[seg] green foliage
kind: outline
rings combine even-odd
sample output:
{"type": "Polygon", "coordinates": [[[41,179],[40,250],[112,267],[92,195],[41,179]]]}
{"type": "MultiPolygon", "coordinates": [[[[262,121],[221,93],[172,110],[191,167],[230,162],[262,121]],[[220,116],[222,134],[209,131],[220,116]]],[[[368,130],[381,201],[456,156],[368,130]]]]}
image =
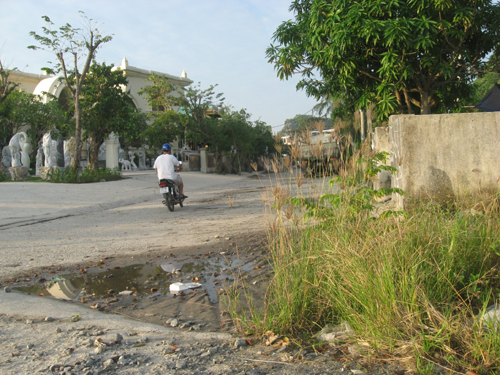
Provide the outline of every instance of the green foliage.
{"type": "Polygon", "coordinates": [[[392,113],[430,113],[431,108],[437,112],[444,112],[446,108],[456,106],[457,101],[470,96],[470,82],[481,66],[481,60],[499,44],[500,36],[497,31],[500,25],[500,5],[490,0],[477,0],[465,2],[431,1],[399,1],[367,0],[352,2],[340,0],[298,0],[292,2],[290,9],[296,17],[279,25],[272,39],[277,43],[267,48],[267,56],[276,69],[279,79],[287,79],[295,74],[301,74],[303,78],[297,86],[316,98],[328,97],[333,100],[341,100],[343,105],[337,108],[351,114],[356,109],[368,107],[368,103],[376,103],[375,111],[382,120],[392,113]]]}
{"type": "Polygon", "coordinates": [[[63,169],[59,168],[53,173],[48,173],[48,179],[50,182],[61,183],[84,183],[101,182],[102,180],[109,181],[117,180],[121,179],[121,172],[119,168],[112,169],[106,168],[87,168],[81,171],[71,167],[68,169],[63,169]]]}
{"type": "MultiPolygon", "coordinates": [[[[304,208],[306,212],[304,218],[309,218],[325,220],[332,220],[335,214],[340,207],[344,207],[355,219],[361,215],[368,216],[375,207],[376,200],[388,195],[395,194],[405,195],[404,191],[398,188],[385,188],[375,189],[371,188],[371,179],[377,176],[380,172],[385,171],[396,172],[396,168],[384,164],[388,155],[388,152],[381,152],[374,155],[368,161],[362,158],[358,158],[356,163],[364,167],[364,175],[360,182],[354,173],[346,176],[337,176],[330,181],[330,186],[338,185],[342,186],[342,190],[336,193],[328,193],[321,195],[317,201],[304,198],[291,197],[290,201],[295,207],[304,208]]],[[[404,212],[399,212],[388,211],[384,213],[384,217],[393,214],[404,214],[404,212]]]]}
{"type": "Polygon", "coordinates": [[[0,59],[0,104],[12,93],[19,84],[9,81],[9,77],[10,73],[12,70],[5,69],[0,59]]]}
{"type": "Polygon", "coordinates": [[[177,138],[183,138],[186,127],[189,119],[181,113],[177,112],[174,108],[181,106],[183,102],[181,97],[182,93],[166,76],[159,76],[153,73],[146,79],[153,84],[142,88],[139,94],[144,96],[148,102],[152,111],[147,116],[154,121],[146,129],[144,135],[148,141],[150,148],[156,149],[161,148],[161,145],[167,142],[171,142],[177,138]]]}
{"type": "Polygon", "coordinates": [[[141,136],[147,127],[146,118],[134,107],[130,94],[122,89],[129,83],[121,70],[113,70],[113,65],[99,64],[94,62],[90,68],[90,72],[82,88],[80,102],[82,110],[82,124],[85,138],[89,138],[90,144],[89,160],[91,168],[98,168],[98,157],[99,147],[107,136],[112,132],[120,136],[122,140],[126,140],[130,143],[141,143],[141,136]]]}
{"type": "Polygon", "coordinates": [[[6,174],[2,171],[0,171],[0,182],[6,181],[7,179],[7,178],[6,174]]]}
{"type": "Polygon", "coordinates": [[[345,320],[357,335],[350,340],[365,343],[367,354],[378,358],[411,359],[404,363],[421,373],[430,373],[442,367],[461,373],[474,369],[478,373],[494,373],[499,371],[500,345],[497,328],[474,317],[500,301],[499,247],[500,241],[499,193],[478,202],[470,197],[455,203],[453,212],[432,204],[409,210],[403,214],[375,217],[372,213],[373,197],[395,191],[386,189],[370,190],[370,178],[383,170],[393,170],[384,166],[386,155],[382,153],[369,158],[359,159],[337,184],[328,184],[320,179],[304,181],[303,175],[291,169],[284,179],[278,179],[269,191],[274,195],[270,199],[275,214],[268,233],[270,255],[274,273],[266,298],[265,310],[252,312],[243,320],[236,316],[242,329],[248,328],[262,333],[268,329],[306,344],[311,343],[311,336],[329,324],[336,326],[345,320]],[[471,206],[484,208],[482,212],[471,210],[471,206]]]}
{"type": "Polygon", "coordinates": [[[46,132],[56,129],[59,133],[66,136],[69,132],[70,117],[64,111],[55,99],[47,103],[43,103],[38,96],[21,91],[16,90],[2,103],[0,103],[0,139],[7,141],[14,134],[21,130],[22,127],[28,124],[31,126],[25,131],[30,139],[33,154],[29,156],[33,159],[38,147],[37,143],[46,132]]]}
{"type": "Polygon", "coordinates": [[[41,49],[52,53],[56,56],[57,61],[52,68],[42,68],[49,74],[53,74],[61,72],[67,88],[71,94],[74,104],[75,112],[74,116],[75,120],[75,126],[76,152],[73,161],[73,167],[77,169],[79,167],[82,144],[82,115],[80,103],[80,94],[89,70],[91,63],[94,59],[98,48],[103,44],[111,41],[112,36],[103,36],[99,30],[95,21],[80,11],[85,26],[85,30],[73,27],[68,23],[62,26],[57,29],[53,29],[54,24],[47,15],[42,17],[46,23],[46,26],[42,27],[42,35],[31,30],[30,35],[37,41],[38,45],[32,45],[27,47],[34,50],[41,49]],[[84,60],[83,67],[79,65],[81,60],[84,60]],[[68,62],[67,58],[68,54],[70,57],[68,62]]]}

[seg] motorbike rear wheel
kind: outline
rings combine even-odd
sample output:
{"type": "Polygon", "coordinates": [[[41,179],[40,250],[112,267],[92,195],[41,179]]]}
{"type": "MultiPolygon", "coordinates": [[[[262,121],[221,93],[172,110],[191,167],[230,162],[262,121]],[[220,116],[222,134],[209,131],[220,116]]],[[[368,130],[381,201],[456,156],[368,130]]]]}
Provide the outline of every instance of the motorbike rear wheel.
{"type": "Polygon", "coordinates": [[[166,200],[167,204],[167,207],[170,212],[173,212],[174,210],[174,200],[173,196],[169,193],[168,192],[168,196],[166,200]]]}

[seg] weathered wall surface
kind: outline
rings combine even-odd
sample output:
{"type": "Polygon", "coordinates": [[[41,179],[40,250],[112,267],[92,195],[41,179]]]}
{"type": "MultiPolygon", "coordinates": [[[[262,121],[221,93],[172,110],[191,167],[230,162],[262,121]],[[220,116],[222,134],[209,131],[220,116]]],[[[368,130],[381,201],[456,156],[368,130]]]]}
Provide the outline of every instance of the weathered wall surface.
{"type": "Polygon", "coordinates": [[[436,200],[447,200],[470,192],[497,190],[500,177],[500,112],[483,113],[431,115],[405,115],[391,116],[389,123],[389,133],[392,165],[399,170],[392,178],[391,185],[402,189],[408,194],[403,198],[393,197],[401,208],[412,202],[409,198],[413,198],[413,202],[431,197],[436,200]]]}

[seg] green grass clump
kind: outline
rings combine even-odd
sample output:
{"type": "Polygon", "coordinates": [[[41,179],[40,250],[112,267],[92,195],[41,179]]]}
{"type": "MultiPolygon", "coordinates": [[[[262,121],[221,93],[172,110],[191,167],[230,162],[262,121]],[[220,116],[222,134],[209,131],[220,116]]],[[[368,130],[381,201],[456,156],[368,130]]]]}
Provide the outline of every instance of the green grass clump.
{"type": "Polygon", "coordinates": [[[378,357],[405,358],[417,371],[433,373],[437,366],[456,371],[475,370],[479,372],[500,373],[500,322],[496,327],[475,317],[500,300],[500,197],[497,193],[481,201],[465,199],[443,207],[436,204],[415,205],[410,211],[373,215],[377,200],[386,194],[405,193],[397,190],[374,190],[370,180],[378,167],[370,160],[364,170],[365,179],[354,179],[345,173],[328,186],[318,179],[304,185],[303,176],[290,173],[288,181],[277,181],[271,191],[271,203],[275,214],[269,230],[269,248],[274,274],[268,293],[260,327],[297,338],[310,337],[328,324],[338,325],[345,320],[357,334],[355,339],[369,344],[371,354],[378,357]],[[464,204],[474,201],[474,208],[464,204]]]}
{"type": "Polygon", "coordinates": [[[84,183],[99,182],[103,180],[108,181],[118,180],[122,178],[121,173],[119,168],[110,169],[108,168],[100,168],[96,169],[88,168],[81,170],[81,171],[72,167],[68,169],[58,169],[53,173],[48,173],[48,180],[52,182],[59,183],[84,183]]]}

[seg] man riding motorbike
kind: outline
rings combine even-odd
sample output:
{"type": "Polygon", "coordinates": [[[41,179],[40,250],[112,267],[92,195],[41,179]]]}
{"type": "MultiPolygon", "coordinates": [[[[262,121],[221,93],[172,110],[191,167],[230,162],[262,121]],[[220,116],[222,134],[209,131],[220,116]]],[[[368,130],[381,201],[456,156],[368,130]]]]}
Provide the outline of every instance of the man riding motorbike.
{"type": "Polygon", "coordinates": [[[174,171],[182,169],[182,164],[178,161],[176,157],[171,154],[171,145],[167,143],[162,146],[163,154],[157,157],[154,163],[154,168],[157,174],[159,180],[164,179],[168,179],[173,181],[177,185],[179,190],[180,198],[188,198],[183,193],[183,182],[181,176],[174,171]]]}

